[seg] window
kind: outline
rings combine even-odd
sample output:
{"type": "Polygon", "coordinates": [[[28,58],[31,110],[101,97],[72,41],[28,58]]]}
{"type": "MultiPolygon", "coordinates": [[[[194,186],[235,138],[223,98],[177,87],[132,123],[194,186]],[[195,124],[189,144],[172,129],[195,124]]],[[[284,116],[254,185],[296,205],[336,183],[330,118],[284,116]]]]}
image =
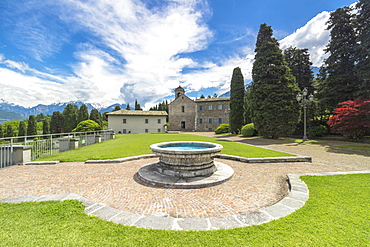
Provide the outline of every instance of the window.
{"type": "Polygon", "coordinates": [[[223,105],[221,104],[219,105],[217,105],[217,110],[223,110],[223,105]]]}
{"type": "Polygon", "coordinates": [[[213,105],[208,105],[208,110],[213,110],[213,105]]]}
{"type": "Polygon", "coordinates": [[[158,124],[160,124],[161,123],[161,119],[158,119],[158,124]]]}
{"type": "Polygon", "coordinates": [[[182,108],[182,112],[185,112],[185,106],[180,107],[182,108]]]}
{"type": "Polygon", "coordinates": [[[203,119],[201,118],[199,118],[198,121],[199,124],[203,124],[203,119]]]}
{"type": "Polygon", "coordinates": [[[158,129],[158,132],[161,132],[161,129],[158,129]]]}
{"type": "Polygon", "coordinates": [[[127,123],[126,119],[123,119],[123,124],[126,124],[127,123]]]}
{"type": "Polygon", "coordinates": [[[218,118],[218,124],[223,124],[223,118],[218,118]]]}
{"type": "Polygon", "coordinates": [[[184,129],[185,129],[185,121],[181,121],[181,128],[184,129]]]}
{"type": "Polygon", "coordinates": [[[148,133],[148,129],[145,129],[145,133],[148,133]]]}
{"type": "Polygon", "coordinates": [[[208,121],[209,124],[212,124],[213,122],[213,118],[209,118],[208,121]]]}
{"type": "Polygon", "coordinates": [[[148,124],[149,123],[149,119],[145,119],[145,124],[148,124]]]}
{"type": "Polygon", "coordinates": [[[126,129],[124,129],[123,128],[122,133],[126,134],[124,133],[127,133],[126,129]]]}
{"type": "Polygon", "coordinates": [[[201,105],[198,106],[199,111],[202,111],[203,110],[203,106],[201,105]]]}

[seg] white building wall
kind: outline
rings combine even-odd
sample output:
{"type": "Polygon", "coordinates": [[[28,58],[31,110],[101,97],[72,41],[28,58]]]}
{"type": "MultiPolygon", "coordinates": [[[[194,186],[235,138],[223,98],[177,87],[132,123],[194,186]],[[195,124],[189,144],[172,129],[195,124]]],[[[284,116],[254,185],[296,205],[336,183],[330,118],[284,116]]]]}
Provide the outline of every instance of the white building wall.
{"type": "Polygon", "coordinates": [[[142,116],[128,115],[124,116],[120,115],[114,116],[116,115],[108,115],[108,129],[112,129],[116,134],[127,132],[125,133],[142,133],[149,132],[147,133],[165,132],[166,116],[142,116]],[[145,122],[147,118],[148,123],[145,122]],[[126,123],[124,123],[124,118],[125,120],[126,123]]]}

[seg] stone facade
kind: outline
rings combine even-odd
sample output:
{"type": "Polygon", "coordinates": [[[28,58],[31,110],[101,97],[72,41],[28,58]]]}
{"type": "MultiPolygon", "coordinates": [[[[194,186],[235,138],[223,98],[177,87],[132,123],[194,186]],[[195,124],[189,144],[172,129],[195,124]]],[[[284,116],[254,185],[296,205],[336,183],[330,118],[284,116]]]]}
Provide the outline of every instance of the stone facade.
{"type": "Polygon", "coordinates": [[[195,129],[196,109],[196,105],[194,101],[185,95],[185,92],[183,88],[179,87],[175,89],[175,100],[169,104],[169,121],[168,130],[173,131],[179,131],[177,130],[186,131],[194,131],[195,129]]]}
{"type": "Polygon", "coordinates": [[[221,98],[215,98],[197,99],[195,102],[197,107],[196,114],[196,126],[195,131],[213,131],[221,124],[229,124],[230,101],[230,97],[223,97],[221,98]]]}
{"type": "Polygon", "coordinates": [[[166,122],[167,112],[163,111],[150,111],[128,110],[120,110],[105,114],[108,116],[108,129],[112,129],[116,134],[135,133],[145,133],[164,132],[166,131],[165,126],[166,122]]]}
{"type": "Polygon", "coordinates": [[[169,124],[168,129],[172,131],[214,131],[219,125],[224,123],[229,124],[230,99],[229,97],[196,99],[195,101],[185,95],[185,90],[179,86],[179,87],[175,89],[175,100],[169,104],[169,124]]]}

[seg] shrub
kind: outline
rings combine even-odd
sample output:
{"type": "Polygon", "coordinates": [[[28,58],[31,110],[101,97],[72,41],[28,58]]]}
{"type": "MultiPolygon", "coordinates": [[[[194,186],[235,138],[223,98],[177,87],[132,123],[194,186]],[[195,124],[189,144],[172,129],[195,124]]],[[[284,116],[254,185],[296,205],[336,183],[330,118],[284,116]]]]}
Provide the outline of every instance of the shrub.
{"type": "Polygon", "coordinates": [[[309,127],[307,131],[309,136],[314,137],[320,137],[325,135],[328,134],[328,128],[324,125],[319,125],[317,126],[313,126],[309,127]]]}
{"type": "Polygon", "coordinates": [[[81,122],[80,122],[75,129],[71,130],[74,132],[79,132],[90,131],[101,130],[101,126],[99,124],[92,120],[86,120],[81,122]]]}
{"type": "Polygon", "coordinates": [[[229,131],[229,124],[222,124],[216,128],[215,133],[217,134],[228,133],[229,131]]]}
{"type": "Polygon", "coordinates": [[[246,137],[250,137],[256,135],[257,133],[256,129],[255,128],[253,123],[249,123],[249,124],[244,125],[241,130],[241,132],[242,136],[246,137]]]}

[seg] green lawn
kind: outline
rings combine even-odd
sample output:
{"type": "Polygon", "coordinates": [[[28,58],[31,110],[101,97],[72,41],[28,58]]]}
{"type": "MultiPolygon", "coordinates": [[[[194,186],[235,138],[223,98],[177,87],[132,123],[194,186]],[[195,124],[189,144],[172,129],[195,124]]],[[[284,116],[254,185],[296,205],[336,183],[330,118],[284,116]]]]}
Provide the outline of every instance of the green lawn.
{"type": "Polygon", "coordinates": [[[173,141],[201,141],[218,143],[224,146],[224,148],[221,153],[251,158],[264,157],[293,156],[290,154],[257,147],[225,140],[188,134],[162,134],[139,134],[117,135],[115,139],[84,147],[50,156],[44,156],[38,159],[38,161],[51,160],[58,160],[66,162],[71,161],[80,161],[104,159],[113,159],[152,153],[150,149],[150,145],[155,143],[173,141]]]}
{"type": "Polygon", "coordinates": [[[184,231],[150,230],[119,225],[84,214],[82,204],[76,201],[54,202],[31,202],[14,204],[8,203],[0,203],[0,246],[151,246],[243,246],[369,246],[370,240],[370,174],[359,174],[357,175],[341,175],[320,177],[306,176],[302,178],[308,186],[310,191],[310,197],[305,205],[294,213],[278,220],[260,225],[228,230],[202,231],[184,231]]]}

